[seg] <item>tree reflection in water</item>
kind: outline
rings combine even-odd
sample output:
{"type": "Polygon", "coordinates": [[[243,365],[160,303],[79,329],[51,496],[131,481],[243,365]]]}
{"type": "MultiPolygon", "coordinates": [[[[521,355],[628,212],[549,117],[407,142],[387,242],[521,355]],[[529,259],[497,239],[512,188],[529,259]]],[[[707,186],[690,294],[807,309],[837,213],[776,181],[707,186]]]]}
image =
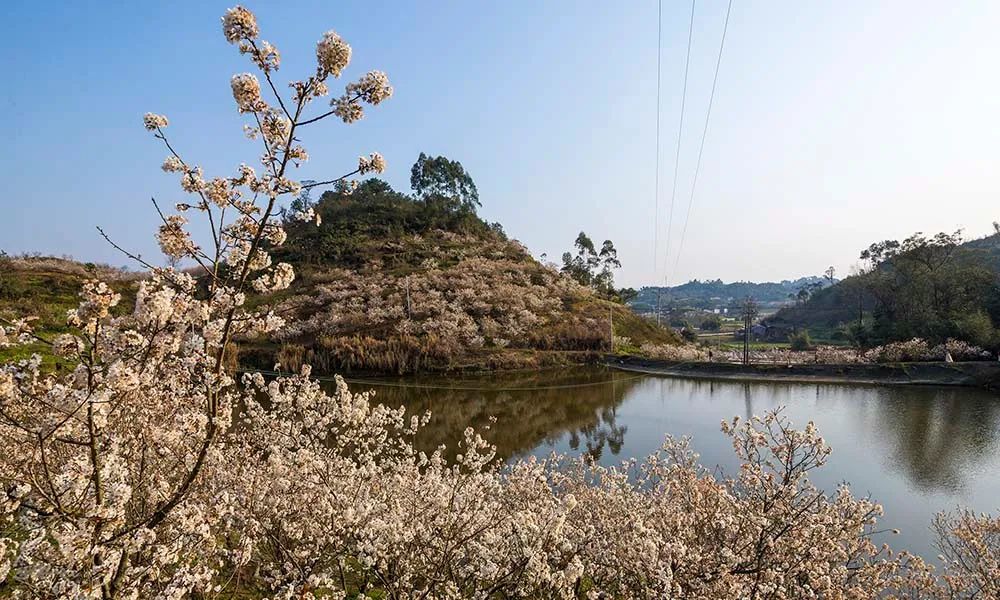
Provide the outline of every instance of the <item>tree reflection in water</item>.
{"type": "Polygon", "coordinates": [[[913,486],[925,492],[945,491],[954,492],[962,488],[984,458],[997,450],[998,413],[1000,413],[1000,403],[996,397],[976,390],[951,389],[881,388],[878,394],[873,433],[881,438],[888,447],[886,454],[893,467],[901,469],[913,486]]]}
{"type": "Polygon", "coordinates": [[[1000,450],[1000,403],[994,395],[981,390],[960,388],[896,387],[718,381],[645,377],[598,368],[576,368],[459,378],[426,377],[351,383],[352,390],[375,389],[377,401],[393,406],[405,405],[411,414],[432,413],[431,423],[418,434],[417,447],[427,452],[444,443],[453,457],[464,429],[471,425],[497,446],[498,455],[505,460],[560,446],[574,453],[585,453],[596,459],[640,457],[657,449],[665,434],[691,435],[708,468],[729,462],[733,453],[718,432],[718,422],[739,415],[745,418],[781,407],[797,425],[814,419],[834,448],[833,463],[827,470],[830,477],[860,483],[871,472],[897,472],[908,481],[912,491],[954,493],[979,475],[980,465],[993,461],[1000,450]],[[623,404],[629,407],[625,419],[619,414],[623,404]]]}
{"type": "Polygon", "coordinates": [[[370,388],[376,391],[375,401],[391,406],[405,405],[410,415],[431,411],[430,423],[417,436],[417,448],[427,452],[442,444],[448,446],[448,454],[452,456],[457,452],[455,447],[466,427],[472,426],[497,447],[498,455],[504,459],[526,455],[541,444],[552,444],[566,436],[574,452],[582,447],[598,461],[606,450],[616,457],[622,451],[628,427],[616,422],[617,408],[642,377],[605,369],[586,368],[506,374],[501,379],[494,376],[466,377],[445,379],[429,377],[350,383],[355,392],[370,388]],[[496,417],[497,423],[491,426],[490,417],[496,417]]]}

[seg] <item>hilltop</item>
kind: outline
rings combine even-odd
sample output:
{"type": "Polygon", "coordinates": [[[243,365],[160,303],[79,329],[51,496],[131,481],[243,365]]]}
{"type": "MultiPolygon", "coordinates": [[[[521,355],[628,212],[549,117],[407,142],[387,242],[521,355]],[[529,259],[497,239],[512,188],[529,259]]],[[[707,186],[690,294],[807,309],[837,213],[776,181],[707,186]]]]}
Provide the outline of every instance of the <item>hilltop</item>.
{"type": "Polygon", "coordinates": [[[679,344],[677,335],[636,315],[628,307],[601,297],[598,293],[534,259],[522,244],[507,237],[499,224],[487,224],[476,215],[473,201],[439,194],[402,194],[379,179],[369,179],[354,189],[344,187],[326,192],[314,202],[306,199],[294,209],[319,215],[319,224],[287,219],[288,240],[275,256],[294,265],[298,276],[290,289],[253,301],[272,303],[289,324],[272,340],[244,343],[243,355],[259,365],[277,362],[290,369],[305,361],[326,372],[369,371],[403,373],[427,370],[526,368],[586,361],[610,349],[611,321],[619,344],[679,344]]]}

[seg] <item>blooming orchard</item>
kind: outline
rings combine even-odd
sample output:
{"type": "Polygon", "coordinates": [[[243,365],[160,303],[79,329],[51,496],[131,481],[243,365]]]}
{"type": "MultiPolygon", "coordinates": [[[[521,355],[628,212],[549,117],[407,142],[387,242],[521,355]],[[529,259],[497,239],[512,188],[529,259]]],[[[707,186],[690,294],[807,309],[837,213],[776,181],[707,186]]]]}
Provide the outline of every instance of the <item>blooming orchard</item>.
{"type": "MultiPolygon", "coordinates": [[[[306,109],[348,65],[351,48],[332,31],[320,39],[315,74],[292,84],[292,98],[282,98],[272,79],[280,64],[278,49],[261,39],[254,14],[238,6],[223,17],[223,34],[261,70],[263,81],[238,75],[233,96],[263,148],[258,170],[243,164],[234,176],[206,180],[200,168],[184,159],[166,138],[167,118],[149,113],[143,123],[170,152],[163,170],[179,174],[181,186],[193,198],[176,209],[204,220],[212,236],[203,244],[190,237],[184,215],[165,215],[157,236],[165,254],[197,264],[196,276],[146,264],[152,275],[137,285],[134,307],[123,311],[121,295],[103,282],[87,282],[67,320],[72,332],[44,342],[77,366],[67,373],[42,374],[38,356],[0,368],[0,596],[31,598],[213,598],[217,597],[338,598],[377,595],[384,598],[760,598],[989,597],[997,592],[997,521],[965,513],[936,522],[945,544],[945,577],[937,578],[919,560],[872,543],[880,507],[841,488],[828,495],[811,485],[809,475],[831,452],[812,425],[796,431],[777,414],[722,425],[744,466],[729,478],[701,469],[684,440],[667,440],[659,454],[611,469],[579,459],[525,460],[504,467],[477,432],[467,429],[455,462],[414,450],[413,438],[426,420],[374,402],[371,394],[351,394],[342,381],[330,396],[303,369],[300,374],[268,381],[248,374],[238,386],[227,368],[233,336],[276,331],[283,322],[272,313],[247,309],[246,288],[273,290],[288,286],[294,274],[289,264],[272,265],[269,250],[285,240],[275,216],[280,197],[302,189],[288,171],[307,156],[297,144],[305,126],[335,114],[348,123],[389,94],[383,74],[370,73],[318,117],[306,117],[306,109]],[[278,107],[261,97],[269,89],[278,107]]],[[[3,323],[0,344],[36,341],[29,319],[3,323]]]]}
{"type": "Polygon", "coordinates": [[[499,241],[445,232],[434,232],[427,236],[412,236],[397,243],[422,247],[426,257],[418,269],[403,277],[388,271],[377,261],[370,261],[359,270],[334,270],[322,272],[322,280],[305,294],[292,297],[279,305],[279,312],[289,317],[288,324],[277,333],[276,338],[288,341],[347,335],[360,330],[386,331],[395,336],[433,336],[443,352],[458,353],[462,348],[528,346],[533,331],[555,319],[578,320],[583,328],[600,332],[606,323],[572,314],[564,309],[565,300],[586,296],[586,290],[574,282],[534,263],[517,241],[499,241]],[[461,248],[460,252],[446,252],[439,243],[461,248]]]}

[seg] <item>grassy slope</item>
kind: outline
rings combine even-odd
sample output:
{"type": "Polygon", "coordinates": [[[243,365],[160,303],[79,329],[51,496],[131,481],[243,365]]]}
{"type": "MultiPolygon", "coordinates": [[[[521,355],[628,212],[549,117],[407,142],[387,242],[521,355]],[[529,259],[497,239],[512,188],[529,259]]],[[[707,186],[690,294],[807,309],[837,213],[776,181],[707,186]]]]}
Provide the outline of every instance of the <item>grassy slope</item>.
{"type": "MultiPolygon", "coordinates": [[[[36,333],[45,339],[50,339],[58,334],[69,331],[66,325],[66,312],[79,304],[79,293],[85,279],[96,277],[110,282],[123,295],[122,308],[130,307],[134,299],[134,294],[123,273],[111,268],[93,265],[86,265],[69,260],[46,257],[34,258],[0,258],[0,316],[9,319],[33,316],[38,318],[32,324],[36,333]]],[[[63,366],[63,362],[50,354],[45,344],[38,342],[25,345],[0,348],[0,363],[23,359],[37,352],[43,359],[43,367],[49,370],[63,366]]]]}
{"type": "MultiPolygon", "coordinates": [[[[615,336],[629,338],[634,345],[680,343],[675,333],[638,316],[628,307],[599,298],[589,290],[576,286],[552,285],[554,274],[513,243],[491,233],[456,239],[446,232],[426,232],[418,236],[387,239],[372,235],[358,240],[367,261],[363,266],[348,268],[334,260],[323,264],[295,264],[298,276],[292,287],[276,295],[254,298],[253,303],[276,304],[284,317],[294,322],[316,321],[322,329],[325,311],[338,314],[337,302],[308,304],[327,287],[352,277],[358,281],[354,286],[375,285],[379,290],[370,296],[401,298],[408,277],[414,286],[431,271],[443,272],[445,276],[465,270],[467,261],[488,258],[498,264],[498,270],[539,287],[560,300],[561,309],[504,348],[487,341],[481,346],[464,345],[456,350],[444,340],[419,333],[405,338],[398,333],[399,320],[377,323],[363,317],[365,311],[358,311],[353,322],[289,337],[277,342],[273,340],[242,343],[244,361],[264,367],[278,362],[290,369],[306,361],[322,372],[386,372],[403,373],[422,370],[466,370],[517,369],[570,364],[588,361],[609,348],[608,324],[613,311],[615,336]]],[[[452,294],[461,282],[452,288],[437,281],[426,285],[435,293],[452,294]]],[[[347,290],[344,303],[356,295],[347,290]]],[[[415,293],[414,305],[420,304],[415,293]]]]}

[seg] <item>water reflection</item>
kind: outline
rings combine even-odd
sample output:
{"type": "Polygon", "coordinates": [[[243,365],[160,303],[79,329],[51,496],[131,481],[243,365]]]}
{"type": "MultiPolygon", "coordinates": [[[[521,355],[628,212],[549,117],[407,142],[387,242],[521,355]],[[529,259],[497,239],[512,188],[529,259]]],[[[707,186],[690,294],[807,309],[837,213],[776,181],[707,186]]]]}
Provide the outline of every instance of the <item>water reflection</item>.
{"type": "Polygon", "coordinates": [[[493,377],[467,377],[444,380],[436,378],[413,378],[405,380],[381,380],[377,383],[351,382],[352,389],[375,389],[377,401],[392,406],[406,405],[410,415],[430,411],[432,416],[428,425],[419,435],[417,444],[421,450],[430,450],[441,444],[447,445],[452,453],[466,426],[471,426],[481,431],[488,440],[497,446],[498,454],[505,459],[522,456],[541,446],[550,446],[566,438],[573,453],[583,450],[599,460],[607,454],[618,457],[622,451],[628,427],[617,422],[617,409],[643,377],[605,370],[579,368],[505,375],[502,382],[493,377]],[[496,417],[496,424],[491,426],[490,417],[496,417]]]}
{"type": "Polygon", "coordinates": [[[996,450],[1000,401],[987,394],[971,393],[967,390],[941,389],[919,393],[907,389],[896,388],[879,390],[873,433],[883,439],[886,446],[886,466],[900,468],[913,485],[923,491],[934,492],[943,490],[955,492],[967,485],[969,477],[976,473],[968,468],[980,463],[991,454],[996,454],[996,450]]]}
{"type": "Polygon", "coordinates": [[[884,527],[904,530],[890,542],[932,558],[936,555],[928,526],[935,512],[964,506],[980,512],[1000,510],[1000,403],[994,394],[975,389],[727,382],[649,377],[594,368],[585,368],[488,377],[406,379],[383,385],[352,383],[352,389],[377,389],[377,400],[393,406],[406,405],[412,414],[432,410],[430,425],[419,434],[418,446],[426,451],[446,443],[452,455],[465,427],[470,425],[482,430],[494,415],[498,420],[486,434],[503,458],[558,452],[590,455],[602,464],[615,464],[626,458],[646,456],[660,447],[665,435],[690,436],[704,466],[732,473],[738,468],[729,440],[719,432],[720,421],[737,415],[746,418],[779,408],[797,427],[813,420],[834,450],[826,467],[813,474],[816,484],[829,491],[846,480],[856,495],[869,494],[885,506],[884,527]]]}

